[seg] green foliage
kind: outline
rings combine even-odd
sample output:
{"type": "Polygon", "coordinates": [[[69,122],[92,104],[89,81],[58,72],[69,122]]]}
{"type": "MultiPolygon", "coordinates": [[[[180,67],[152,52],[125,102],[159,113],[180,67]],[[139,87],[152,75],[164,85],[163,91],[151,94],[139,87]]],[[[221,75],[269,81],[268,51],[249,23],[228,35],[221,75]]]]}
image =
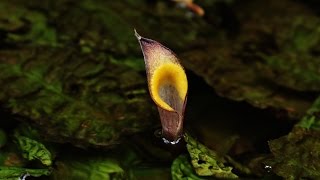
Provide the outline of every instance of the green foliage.
{"type": "Polygon", "coordinates": [[[296,126],[299,127],[309,130],[313,130],[318,132],[319,131],[320,133],[320,118],[319,114],[320,110],[320,97],[318,98],[317,98],[313,105],[310,107],[306,114],[302,119],[296,126]]]}
{"type": "Polygon", "coordinates": [[[181,155],[180,154],[173,162],[171,168],[172,180],[200,180],[204,179],[200,177],[196,174],[195,173],[192,166],[189,161],[187,156],[181,155]]]}
{"type": "Polygon", "coordinates": [[[11,167],[7,167],[1,166],[0,169],[0,179],[4,179],[17,180],[25,176],[25,177],[30,176],[35,177],[39,177],[43,175],[45,175],[47,176],[51,173],[50,170],[46,169],[31,169],[23,168],[11,167]]]}
{"type": "Polygon", "coordinates": [[[319,46],[320,40],[320,19],[306,14],[307,15],[297,15],[283,20],[283,25],[277,29],[274,35],[274,39],[277,46],[278,50],[270,54],[264,52],[261,56],[264,61],[259,65],[265,74],[265,76],[273,82],[280,86],[300,91],[320,91],[320,79],[318,70],[320,65],[317,61],[318,57],[312,53],[316,52],[319,46]]]}
{"type": "Polygon", "coordinates": [[[115,159],[110,158],[101,156],[99,157],[78,157],[79,159],[75,158],[57,162],[57,168],[53,175],[53,179],[57,180],[64,179],[78,179],[95,180],[106,179],[104,180],[115,179],[125,179],[125,172],[120,165],[115,159]]]}
{"type": "Polygon", "coordinates": [[[7,39],[8,42],[13,42],[17,43],[21,42],[25,42],[36,45],[47,45],[56,46],[57,44],[56,36],[56,32],[53,28],[48,26],[48,21],[46,17],[41,13],[34,11],[30,11],[20,6],[14,6],[2,1],[0,4],[0,8],[1,12],[3,12],[0,16],[1,23],[0,24],[0,29],[8,30],[7,39]],[[15,33],[24,29],[28,29],[22,33],[15,33]]]}
{"type": "Polygon", "coordinates": [[[145,68],[144,61],[142,59],[132,58],[120,60],[115,59],[111,58],[111,63],[115,63],[114,64],[127,66],[133,69],[138,71],[142,71],[146,69],[145,68]]]}
{"type": "Polygon", "coordinates": [[[118,59],[110,58],[103,54],[99,54],[97,58],[89,54],[84,55],[71,49],[55,50],[48,48],[29,48],[25,51],[12,51],[0,52],[2,58],[8,58],[0,64],[0,83],[5,83],[7,88],[0,93],[0,101],[4,103],[6,107],[10,108],[13,113],[26,117],[38,125],[39,133],[43,135],[49,136],[51,140],[62,142],[71,142],[81,146],[85,146],[89,144],[103,146],[112,145],[118,143],[122,134],[129,134],[140,131],[149,126],[153,121],[147,118],[153,113],[149,106],[145,106],[149,99],[144,88],[145,82],[135,69],[125,63],[114,63],[113,61],[121,62],[124,59],[118,59]],[[71,60],[69,54],[73,54],[71,60]]]}
{"type": "Polygon", "coordinates": [[[23,157],[29,160],[32,160],[37,159],[41,161],[41,163],[47,166],[51,166],[52,162],[52,157],[50,152],[43,144],[39,142],[24,136],[17,135],[16,138],[17,144],[21,150],[22,152],[23,157]]]}
{"type": "Polygon", "coordinates": [[[269,142],[270,149],[274,156],[274,159],[268,161],[267,164],[269,164],[277,175],[284,177],[286,179],[320,179],[320,132],[319,126],[320,118],[319,114],[320,110],[320,98],[318,98],[310,109],[307,113],[288,135],[275,140],[269,142]]]}
{"type": "MultiPolygon", "coordinates": [[[[240,15],[233,19],[241,24],[232,28],[239,28],[239,32],[235,33],[231,38],[222,34],[218,37],[208,37],[207,43],[201,47],[180,54],[185,63],[185,67],[192,70],[197,74],[204,78],[207,83],[214,88],[219,95],[238,101],[246,101],[255,106],[261,108],[267,108],[269,107],[286,112],[290,117],[301,118],[306,110],[312,104],[313,98],[308,99],[304,95],[311,91],[319,91],[320,85],[319,71],[320,65],[318,56],[320,39],[320,34],[319,27],[320,21],[318,17],[310,13],[305,13],[309,11],[299,3],[286,0],[281,2],[272,1],[251,2],[238,8],[234,13],[240,15]]],[[[198,37],[197,40],[201,41],[203,37],[198,37]]]]}
{"type": "Polygon", "coordinates": [[[266,62],[266,67],[263,67],[264,71],[268,72],[268,78],[277,77],[274,81],[278,84],[295,90],[304,91],[318,91],[320,86],[320,78],[318,74],[317,70],[320,66],[313,58],[305,54],[298,54],[300,55],[291,58],[288,56],[292,56],[291,52],[290,54],[281,54],[274,56],[269,56],[267,57],[263,56],[266,62]]]}
{"type": "Polygon", "coordinates": [[[190,136],[186,134],[184,137],[187,144],[187,148],[191,158],[191,163],[197,174],[201,176],[213,176],[219,178],[227,178],[231,179],[239,177],[232,172],[232,167],[226,166],[223,164],[227,162],[222,158],[214,151],[209,149],[195,140],[190,136]]]}

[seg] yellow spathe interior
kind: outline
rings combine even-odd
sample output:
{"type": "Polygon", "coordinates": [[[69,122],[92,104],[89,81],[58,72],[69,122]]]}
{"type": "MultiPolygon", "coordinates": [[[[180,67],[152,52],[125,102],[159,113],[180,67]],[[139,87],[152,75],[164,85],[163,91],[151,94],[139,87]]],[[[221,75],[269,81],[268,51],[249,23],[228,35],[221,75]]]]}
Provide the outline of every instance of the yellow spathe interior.
{"type": "Polygon", "coordinates": [[[160,107],[169,111],[174,111],[174,109],[162,99],[161,98],[159,92],[161,85],[168,84],[172,85],[177,91],[179,96],[182,100],[184,100],[186,96],[188,87],[187,78],[183,68],[178,64],[169,62],[171,63],[167,63],[163,64],[156,68],[150,79],[150,87],[151,95],[156,104],[160,106],[160,107]]]}

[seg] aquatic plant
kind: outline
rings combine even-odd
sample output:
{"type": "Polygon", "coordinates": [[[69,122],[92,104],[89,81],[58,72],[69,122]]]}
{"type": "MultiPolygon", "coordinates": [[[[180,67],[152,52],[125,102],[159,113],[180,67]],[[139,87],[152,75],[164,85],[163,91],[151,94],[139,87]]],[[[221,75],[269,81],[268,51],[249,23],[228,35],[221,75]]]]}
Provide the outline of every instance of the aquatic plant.
{"type": "Polygon", "coordinates": [[[139,42],[143,53],[146,69],[149,90],[151,97],[158,107],[160,117],[162,126],[162,133],[164,142],[174,144],[178,143],[181,137],[183,128],[183,122],[185,107],[187,99],[187,92],[188,86],[186,74],[177,57],[174,52],[169,49],[158,42],[153,40],[142,37],[135,31],[135,35],[139,42]]]}

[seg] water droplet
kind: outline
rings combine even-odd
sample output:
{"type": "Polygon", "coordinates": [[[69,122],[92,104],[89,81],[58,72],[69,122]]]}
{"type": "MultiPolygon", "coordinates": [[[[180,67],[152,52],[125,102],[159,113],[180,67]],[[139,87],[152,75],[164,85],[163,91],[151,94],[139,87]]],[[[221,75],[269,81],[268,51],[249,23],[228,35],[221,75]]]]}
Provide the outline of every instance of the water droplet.
{"type": "Polygon", "coordinates": [[[29,173],[25,173],[27,174],[23,174],[20,178],[19,176],[19,180],[27,180],[25,179],[31,175],[29,173]]]}
{"type": "Polygon", "coordinates": [[[272,166],[269,165],[265,165],[264,168],[269,174],[272,170],[272,166]]]}
{"type": "Polygon", "coordinates": [[[174,145],[179,143],[181,139],[181,138],[180,136],[177,140],[173,141],[167,140],[167,139],[163,137],[162,133],[162,129],[158,129],[154,131],[154,134],[156,138],[161,138],[165,144],[169,144],[174,145]]]}
{"type": "Polygon", "coordinates": [[[174,145],[179,143],[181,139],[182,138],[179,138],[175,141],[170,141],[164,138],[161,139],[163,140],[165,144],[170,144],[174,145]]]}

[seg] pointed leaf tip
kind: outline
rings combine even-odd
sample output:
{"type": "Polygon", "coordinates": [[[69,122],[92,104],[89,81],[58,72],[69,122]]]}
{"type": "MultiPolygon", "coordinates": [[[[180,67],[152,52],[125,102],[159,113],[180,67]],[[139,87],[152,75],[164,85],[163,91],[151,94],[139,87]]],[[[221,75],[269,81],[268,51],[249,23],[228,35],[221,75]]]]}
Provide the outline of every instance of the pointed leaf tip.
{"type": "Polygon", "coordinates": [[[135,35],[138,40],[141,40],[142,37],[137,33],[136,29],[134,29],[134,31],[135,35]]]}

